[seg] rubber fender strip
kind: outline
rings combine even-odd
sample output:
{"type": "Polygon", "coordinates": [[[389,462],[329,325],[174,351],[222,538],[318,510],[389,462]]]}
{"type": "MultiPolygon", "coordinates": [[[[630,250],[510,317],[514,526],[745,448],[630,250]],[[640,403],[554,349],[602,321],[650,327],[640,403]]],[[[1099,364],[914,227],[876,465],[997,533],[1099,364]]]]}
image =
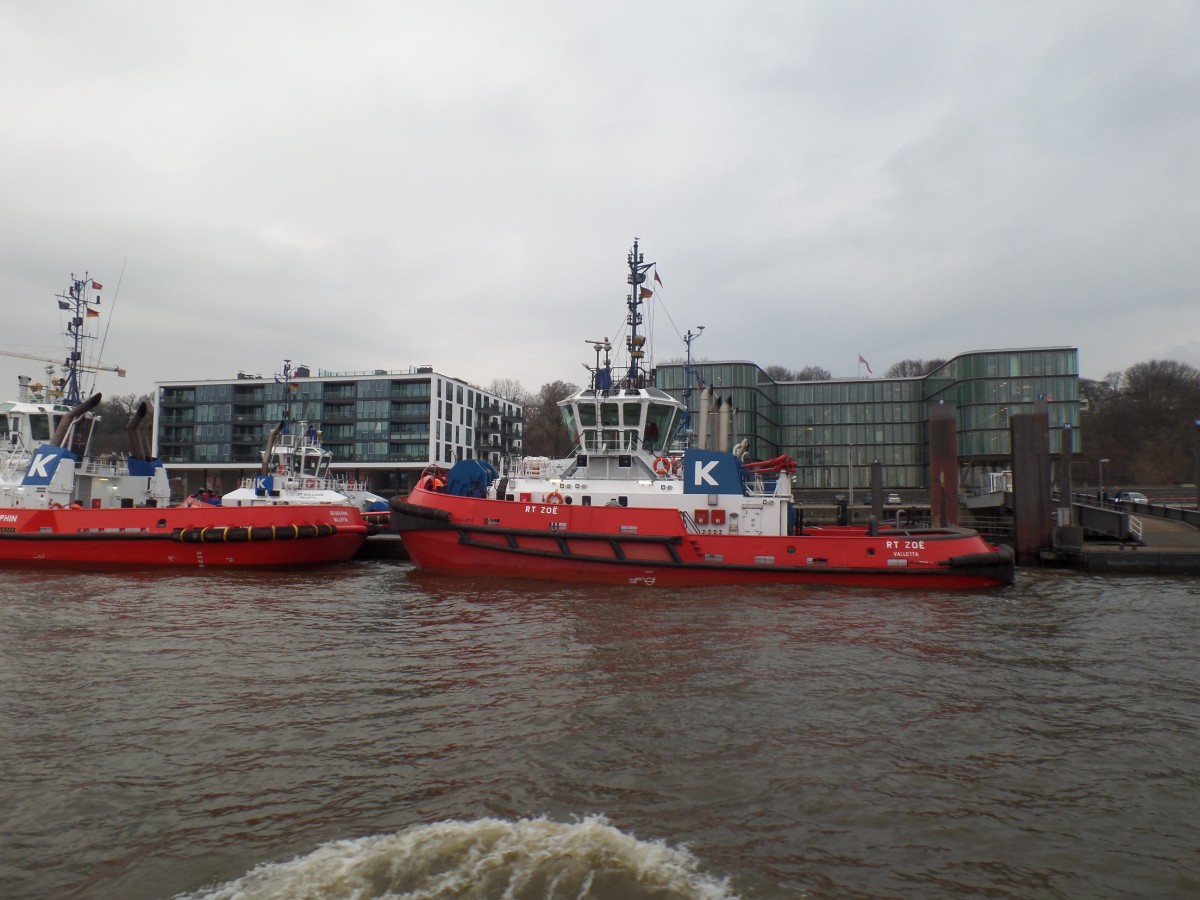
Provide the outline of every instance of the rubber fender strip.
{"type": "MultiPolygon", "coordinates": [[[[199,528],[178,529],[170,535],[171,539],[185,543],[230,543],[254,541],[305,539],[329,537],[339,532],[338,526],[328,523],[299,525],[246,527],[242,526],[215,526],[199,528]]],[[[367,530],[365,526],[351,526],[340,530],[347,533],[360,533],[367,530]]]]}

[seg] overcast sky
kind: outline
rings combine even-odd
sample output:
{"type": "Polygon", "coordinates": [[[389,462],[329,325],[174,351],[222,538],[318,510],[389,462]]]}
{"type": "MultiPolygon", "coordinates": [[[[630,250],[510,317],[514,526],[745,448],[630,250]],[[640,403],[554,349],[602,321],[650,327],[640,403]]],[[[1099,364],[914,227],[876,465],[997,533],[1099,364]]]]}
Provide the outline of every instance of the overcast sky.
{"type": "MultiPolygon", "coordinates": [[[[549,381],[583,382],[588,339],[618,336],[625,316],[625,256],[636,235],[664,285],[647,309],[659,362],[683,357],[686,329],[706,325],[694,355],[856,375],[861,354],[879,376],[894,362],[1000,347],[1077,346],[1086,379],[1159,358],[1200,365],[1200,7],[1191,2],[802,2],[562,2],[246,0],[63,2],[0,5],[1,350],[60,356],[62,325],[54,295],[85,270],[103,286],[104,364],[125,366],[129,377],[100,376],[106,395],[150,392],[155,382],[277,372],[284,357],[320,370],[401,369],[421,364],[483,386],[503,377],[534,391],[549,381]]],[[[39,363],[0,356],[0,399],[14,396],[17,373],[43,376],[39,363]]]]}

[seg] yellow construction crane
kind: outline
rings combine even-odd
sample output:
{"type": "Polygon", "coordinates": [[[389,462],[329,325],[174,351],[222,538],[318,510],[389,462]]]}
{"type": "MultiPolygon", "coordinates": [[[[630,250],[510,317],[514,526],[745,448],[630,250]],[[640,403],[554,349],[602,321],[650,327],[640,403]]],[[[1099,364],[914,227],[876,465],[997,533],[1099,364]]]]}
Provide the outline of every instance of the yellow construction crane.
{"type": "MultiPolygon", "coordinates": [[[[30,384],[30,389],[36,392],[46,391],[46,396],[52,398],[62,398],[66,392],[67,378],[53,377],[53,365],[61,366],[64,370],[68,367],[64,360],[45,357],[13,351],[0,350],[0,355],[39,361],[47,364],[46,369],[48,388],[40,384],[30,384]]],[[[82,363],[77,363],[75,367],[79,370],[115,372],[120,377],[126,377],[126,370],[120,367],[101,366],[82,363]]]]}
{"type": "MultiPolygon", "coordinates": [[[[0,355],[21,358],[59,365],[66,365],[62,360],[12,351],[0,350],[0,355]]],[[[115,372],[120,377],[126,377],[126,370],[116,366],[105,366],[93,365],[80,362],[75,364],[75,367],[82,370],[115,372]]]]}

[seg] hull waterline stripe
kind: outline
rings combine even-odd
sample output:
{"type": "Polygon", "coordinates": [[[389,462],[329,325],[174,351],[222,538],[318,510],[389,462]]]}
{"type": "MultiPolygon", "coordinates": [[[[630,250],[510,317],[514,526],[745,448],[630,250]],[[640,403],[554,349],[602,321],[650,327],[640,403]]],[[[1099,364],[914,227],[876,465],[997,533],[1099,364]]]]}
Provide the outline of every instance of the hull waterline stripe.
{"type": "MultiPolygon", "coordinates": [[[[1001,551],[991,554],[970,554],[974,559],[964,563],[955,562],[962,557],[923,566],[890,567],[882,566],[876,567],[755,565],[740,563],[712,563],[683,561],[675,545],[680,541],[659,537],[656,542],[663,544],[671,556],[670,560],[629,560],[619,549],[619,542],[628,538],[609,535],[590,538],[608,543],[614,550],[614,556],[608,557],[572,552],[566,544],[567,538],[556,538],[561,552],[521,547],[509,533],[507,546],[470,538],[468,529],[457,529],[460,545],[503,554],[512,554],[528,557],[643,569],[658,568],[677,570],[771,573],[787,576],[819,577],[828,575],[905,577],[950,576],[956,577],[971,576],[1008,582],[1013,581],[1012,554],[1001,551]]],[[[554,537],[543,532],[531,532],[539,538],[554,537]]]]}
{"type": "Polygon", "coordinates": [[[94,542],[155,541],[172,541],[188,543],[234,543],[255,541],[324,538],[339,534],[366,533],[366,528],[359,526],[336,526],[326,523],[316,525],[288,526],[286,531],[277,532],[276,526],[214,526],[209,528],[177,529],[168,532],[108,531],[52,532],[0,532],[0,540],[57,542],[72,541],[94,542]]]}

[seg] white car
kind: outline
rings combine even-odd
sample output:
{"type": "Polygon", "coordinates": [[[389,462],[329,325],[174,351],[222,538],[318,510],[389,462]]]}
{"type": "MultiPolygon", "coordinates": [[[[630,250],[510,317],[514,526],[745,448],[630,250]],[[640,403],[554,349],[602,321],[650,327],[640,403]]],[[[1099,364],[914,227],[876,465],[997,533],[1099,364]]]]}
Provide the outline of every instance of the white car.
{"type": "Polygon", "coordinates": [[[1145,494],[1139,492],[1127,491],[1116,493],[1114,500],[1115,504],[1124,504],[1147,503],[1149,502],[1145,494]]]}
{"type": "Polygon", "coordinates": [[[898,493],[892,492],[886,495],[885,504],[894,505],[898,505],[902,503],[901,497],[898,493]]]}

